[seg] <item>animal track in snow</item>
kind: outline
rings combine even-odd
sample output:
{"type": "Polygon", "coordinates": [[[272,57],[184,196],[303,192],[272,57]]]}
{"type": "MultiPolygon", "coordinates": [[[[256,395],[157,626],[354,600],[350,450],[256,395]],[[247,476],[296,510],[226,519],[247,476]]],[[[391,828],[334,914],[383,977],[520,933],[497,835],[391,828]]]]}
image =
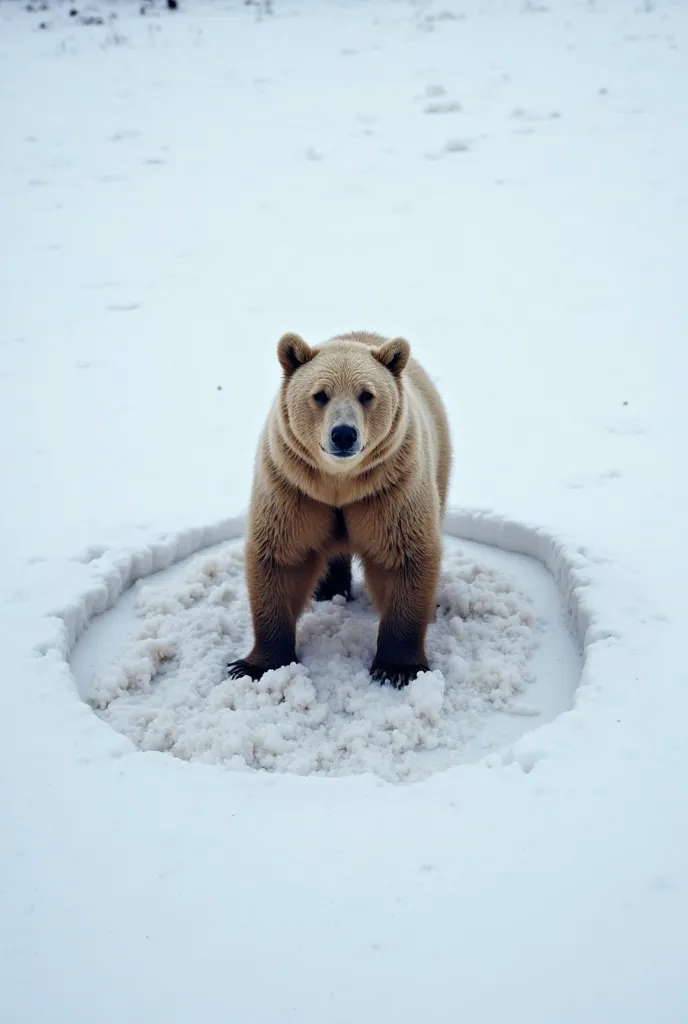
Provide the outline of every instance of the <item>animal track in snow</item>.
{"type": "Polygon", "coordinates": [[[545,114],[527,110],[519,107],[513,109],[509,115],[511,119],[523,122],[532,123],[540,123],[559,119],[561,115],[558,111],[552,111],[545,114]]]}
{"type": "Polygon", "coordinates": [[[434,100],[427,103],[423,109],[424,114],[439,114],[458,113],[462,111],[461,104],[456,101],[450,100],[434,100]]]}

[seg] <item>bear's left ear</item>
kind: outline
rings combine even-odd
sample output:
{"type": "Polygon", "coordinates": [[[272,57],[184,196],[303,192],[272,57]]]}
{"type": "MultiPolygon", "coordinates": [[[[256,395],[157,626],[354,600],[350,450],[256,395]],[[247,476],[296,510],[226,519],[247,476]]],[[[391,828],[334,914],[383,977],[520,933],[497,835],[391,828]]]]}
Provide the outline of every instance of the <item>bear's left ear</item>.
{"type": "Polygon", "coordinates": [[[294,333],[286,333],[280,339],[277,349],[278,358],[286,377],[290,376],[301,366],[313,358],[315,354],[308,344],[298,335],[294,333]]]}
{"type": "Polygon", "coordinates": [[[407,365],[410,358],[410,346],[408,341],[400,337],[391,340],[379,347],[372,350],[373,356],[395,376],[399,377],[407,365]]]}

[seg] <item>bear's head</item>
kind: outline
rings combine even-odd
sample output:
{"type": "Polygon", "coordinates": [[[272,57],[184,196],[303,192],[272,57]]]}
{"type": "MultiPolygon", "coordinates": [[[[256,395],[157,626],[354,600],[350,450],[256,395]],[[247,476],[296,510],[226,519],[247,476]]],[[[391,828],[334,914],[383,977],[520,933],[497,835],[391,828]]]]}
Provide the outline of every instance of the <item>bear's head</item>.
{"type": "Polygon", "coordinates": [[[299,335],[289,333],[283,336],[278,343],[278,357],[283,370],[281,412],[287,442],[316,466],[329,473],[345,473],[354,471],[382,448],[386,450],[399,434],[404,419],[404,394],[402,376],[410,357],[410,345],[403,337],[382,342],[376,347],[346,339],[337,339],[319,347],[310,347],[299,335]]]}

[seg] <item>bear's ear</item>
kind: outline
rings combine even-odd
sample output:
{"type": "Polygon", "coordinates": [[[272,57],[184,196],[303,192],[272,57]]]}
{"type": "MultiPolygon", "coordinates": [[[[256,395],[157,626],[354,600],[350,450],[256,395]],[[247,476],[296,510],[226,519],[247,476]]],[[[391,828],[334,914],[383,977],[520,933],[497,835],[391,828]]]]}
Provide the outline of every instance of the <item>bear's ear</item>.
{"type": "Polygon", "coordinates": [[[379,347],[372,350],[373,356],[395,376],[399,377],[407,365],[410,357],[410,347],[409,342],[404,339],[399,337],[391,340],[379,347]]]}
{"type": "Polygon", "coordinates": [[[277,349],[278,358],[286,377],[290,376],[301,366],[313,358],[315,354],[305,341],[298,335],[294,333],[286,333],[280,339],[277,349]]]}

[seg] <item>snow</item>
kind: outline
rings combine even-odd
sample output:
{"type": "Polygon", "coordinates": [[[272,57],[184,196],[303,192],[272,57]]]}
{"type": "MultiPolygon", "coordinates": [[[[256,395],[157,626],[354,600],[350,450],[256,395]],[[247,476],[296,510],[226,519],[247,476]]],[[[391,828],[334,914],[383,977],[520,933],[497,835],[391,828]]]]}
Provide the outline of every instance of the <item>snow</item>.
{"type": "MultiPolygon", "coordinates": [[[[506,1021],[530,1024],[688,1020],[684,946],[687,894],[685,594],[688,499],[685,477],[688,292],[688,144],[686,135],[688,12],[681,2],[427,0],[276,0],[273,16],[239,3],[198,1],[170,14],[120,2],[103,24],[80,25],[63,4],[27,13],[17,1],[0,4],[0,395],[3,484],[0,596],[4,645],[0,756],[0,1020],[11,1022],[220,1021],[506,1021]],[[274,346],[285,329],[315,340],[356,327],[406,335],[447,399],[456,446],[446,571],[459,580],[463,556],[508,577],[516,608],[532,600],[540,623],[516,654],[523,717],[483,709],[474,723],[441,710],[433,728],[446,740],[380,765],[335,765],[334,777],[200,763],[137,747],[128,736],[137,701],[191,735],[181,712],[202,666],[166,675],[170,702],[154,705],[161,688],[127,693],[97,711],[82,698],[93,660],[101,678],[128,658],[155,602],[182,594],[186,574],[235,545],[250,485],[255,441],[278,379],[274,346]],[[579,684],[571,697],[572,651],[566,650],[560,607],[584,655],[579,684]],[[533,557],[551,574],[549,588],[536,586],[533,557]]],[[[368,701],[393,700],[416,720],[437,707],[431,674],[404,697],[368,691],[368,701]]],[[[183,643],[196,620],[201,643],[212,642],[206,597],[167,623],[183,643]]],[[[364,602],[312,613],[358,633],[373,626],[364,602]]]]}
{"type": "Polygon", "coordinates": [[[250,768],[301,774],[334,776],[371,772],[388,781],[418,781],[433,772],[496,752],[531,726],[530,716],[539,716],[538,725],[568,708],[580,674],[579,659],[562,615],[552,579],[532,560],[497,557],[491,550],[446,539],[437,619],[429,629],[428,649],[433,671],[421,675],[403,694],[390,687],[371,686],[369,668],[374,655],[377,619],[357,577],[354,601],[314,602],[299,624],[300,665],[269,672],[257,685],[248,678],[227,679],[226,664],[251,645],[252,633],[243,570],[243,543],[238,541],[205,554],[139,588],[94,623],[74,650],[70,663],[81,695],[115,728],[142,750],[166,751],[185,760],[216,764],[242,772],[250,768]],[[516,589],[513,569],[529,594],[516,589]]]}

